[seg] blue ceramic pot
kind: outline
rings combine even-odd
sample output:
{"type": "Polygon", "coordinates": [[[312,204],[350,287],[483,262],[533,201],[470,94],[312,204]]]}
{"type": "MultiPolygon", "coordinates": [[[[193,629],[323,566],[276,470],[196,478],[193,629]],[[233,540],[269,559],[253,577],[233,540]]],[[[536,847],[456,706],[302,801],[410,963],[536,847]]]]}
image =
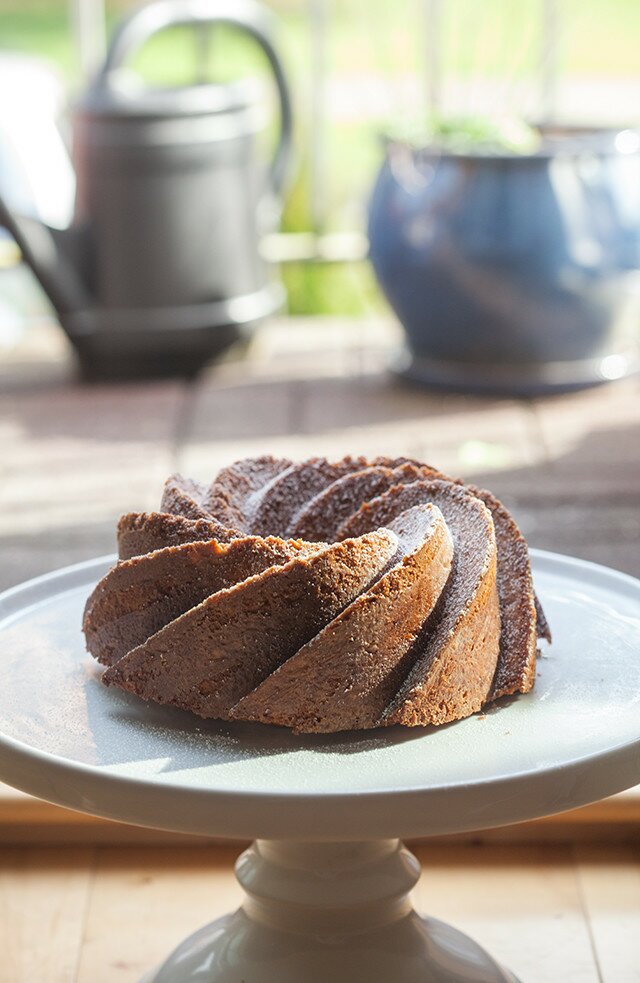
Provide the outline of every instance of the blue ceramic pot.
{"type": "Polygon", "coordinates": [[[640,324],[640,293],[638,289],[640,258],[640,155],[619,150],[633,150],[633,134],[626,134],[626,143],[612,132],[548,140],[544,151],[532,156],[467,156],[440,154],[390,141],[369,208],[370,257],[382,289],[404,327],[410,352],[409,374],[423,380],[462,388],[528,392],[569,388],[623,375],[636,366],[635,342],[640,324]]]}

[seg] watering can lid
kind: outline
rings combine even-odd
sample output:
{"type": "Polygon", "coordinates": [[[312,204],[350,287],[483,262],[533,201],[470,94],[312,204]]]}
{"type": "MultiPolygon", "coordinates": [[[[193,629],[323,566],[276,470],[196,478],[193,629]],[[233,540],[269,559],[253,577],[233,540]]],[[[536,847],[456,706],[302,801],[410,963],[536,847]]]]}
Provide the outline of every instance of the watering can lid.
{"type": "Polygon", "coordinates": [[[100,79],[86,92],[77,105],[77,109],[92,116],[158,119],[179,116],[202,116],[242,111],[255,105],[259,100],[262,89],[258,79],[247,78],[227,83],[206,83],[168,88],[148,87],[133,73],[123,68],[112,75],[108,86],[101,84],[100,79]]]}

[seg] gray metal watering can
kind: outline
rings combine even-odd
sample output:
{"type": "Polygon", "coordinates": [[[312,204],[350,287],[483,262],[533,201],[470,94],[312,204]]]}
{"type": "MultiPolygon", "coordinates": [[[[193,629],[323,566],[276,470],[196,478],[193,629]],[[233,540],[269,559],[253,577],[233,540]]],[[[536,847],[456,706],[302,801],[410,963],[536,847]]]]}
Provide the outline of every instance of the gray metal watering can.
{"type": "Polygon", "coordinates": [[[280,306],[284,292],[259,254],[260,238],[278,224],[280,195],[287,170],[291,146],[291,107],[285,76],[272,39],[271,14],[254,0],[159,0],[136,11],[116,29],[103,69],[73,112],[73,154],[77,183],[74,221],[67,230],[50,229],[34,219],[11,214],[0,199],[0,223],[7,226],[47,294],[87,372],[129,374],[193,370],[280,306]],[[168,89],[143,88],[123,66],[153,34],[171,25],[224,23],[244,30],[262,47],[275,77],[280,103],[280,131],[270,168],[261,163],[255,140],[268,120],[251,80],[168,89]]]}

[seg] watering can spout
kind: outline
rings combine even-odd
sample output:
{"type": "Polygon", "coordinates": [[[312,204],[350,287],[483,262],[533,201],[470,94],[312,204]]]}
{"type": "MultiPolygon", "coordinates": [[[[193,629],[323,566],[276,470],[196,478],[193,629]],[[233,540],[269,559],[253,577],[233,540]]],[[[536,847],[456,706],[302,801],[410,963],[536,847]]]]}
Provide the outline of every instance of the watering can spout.
{"type": "Polygon", "coordinates": [[[70,250],[74,237],[73,231],[52,229],[36,218],[18,215],[12,212],[0,196],[0,225],[5,226],[15,240],[25,261],[31,268],[59,317],[63,319],[80,311],[89,309],[92,304],[90,293],[77,267],[70,250]]]}

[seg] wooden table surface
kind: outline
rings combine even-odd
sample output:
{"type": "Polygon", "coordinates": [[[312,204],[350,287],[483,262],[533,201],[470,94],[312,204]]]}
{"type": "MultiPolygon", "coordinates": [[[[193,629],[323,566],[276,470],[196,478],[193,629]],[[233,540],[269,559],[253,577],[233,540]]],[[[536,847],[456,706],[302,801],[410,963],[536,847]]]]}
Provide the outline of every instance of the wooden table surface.
{"type": "Polygon", "coordinates": [[[487,484],[512,509],[531,545],[597,561],[640,576],[640,382],[633,379],[567,396],[530,400],[495,399],[424,392],[401,384],[387,372],[388,356],[399,339],[391,322],[311,319],[273,322],[258,335],[248,358],[237,358],[207,369],[198,380],[87,386],[75,381],[66,343],[43,326],[16,351],[0,360],[0,540],[3,550],[0,589],[53,568],[113,550],[115,520],[122,511],[158,506],[163,479],[172,469],[207,479],[222,465],[243,455],[270,452],[291,456],[350,453],[412,455],[480,484],[487,484]]]}
{"type": "MultiPolygon", "coordinates": [[[[238,850],[230,847],[108,847],[58,849],[25,847],[0,850],[0,982],[9,983],[138,983],[143,974],[163,959],[179,941],[200,926],[238,906],[242,894],[230,872],[238,850]]],[[[425,871],[413,897],[417,911],[447,920],[476,939],[515,972],[522,983],[639,983],[640,863],[633,847],[581,845],[488,846],[464,844],[414,847],[425,871]]],[[[396,983],[391,980],[371,980],[375,983],[396,983]]]]}
{"type": "MultiPolygon", "coordinates": [[[[52,326],[41,325],[0,363],[0,589],[60,566],[114,550],[114,523],[122,511],[157,507],[164,477],[174,470],[205,479],[237,456],[269,452],[297,457],[315,454],[409,454],[491,488],[511,508],[532,545],[597,561],[640,576],[640,383],[632,379],[570,396],[531,400],[480,398],[423,392],[400,384],[386,369],[399,336],[391,322],[282,319],[260,331],[247,357],[233,357],[204,371],[198,380],[87,386],[77,381],[66,342],[52,326]]],[[[4,788],[0,800],[0,983],[132,983],[187,932],[237,903],[239,892],[230,872],[236,847],[170,842],[132,845],[146,834],[67,813],[4,788]]],[[[632,791],[570,816],[479,838],[483,842],[421,845],[417,851],[428,868],[417,890],[417,907],[449,920],[480,939],[527,983],[640,983],[640,793],[632,791]]]]}

